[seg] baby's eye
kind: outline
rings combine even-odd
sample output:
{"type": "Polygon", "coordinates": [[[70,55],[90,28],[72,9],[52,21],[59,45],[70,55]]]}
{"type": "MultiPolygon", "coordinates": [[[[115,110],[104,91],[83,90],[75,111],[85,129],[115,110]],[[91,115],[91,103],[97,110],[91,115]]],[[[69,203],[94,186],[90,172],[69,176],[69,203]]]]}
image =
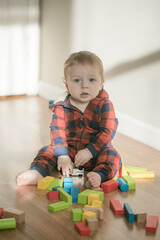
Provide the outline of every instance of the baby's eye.
{"type": "Polygon", "coordinates": [[[94,82],[96,80],[94,78],[90,78],[89,81],[90,82],[94,82]]]}
{"type": "Polygon", "coordinates": [[[74,79],[75,84],[76,83],[79,83],[80,81],[80,79],[74,79]]]}

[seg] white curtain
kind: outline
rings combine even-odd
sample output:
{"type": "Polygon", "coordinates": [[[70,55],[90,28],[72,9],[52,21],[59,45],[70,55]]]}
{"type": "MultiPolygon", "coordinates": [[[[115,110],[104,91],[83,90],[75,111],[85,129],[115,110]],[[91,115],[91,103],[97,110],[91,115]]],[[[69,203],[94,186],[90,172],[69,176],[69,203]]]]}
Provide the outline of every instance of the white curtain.
{"type": "Polygon", "coordinates": [[[37,94],[38,84],[39,60],[39,0],[0,0],[0,96],[13,95],[26,94],[31,95],[37,94]]]}

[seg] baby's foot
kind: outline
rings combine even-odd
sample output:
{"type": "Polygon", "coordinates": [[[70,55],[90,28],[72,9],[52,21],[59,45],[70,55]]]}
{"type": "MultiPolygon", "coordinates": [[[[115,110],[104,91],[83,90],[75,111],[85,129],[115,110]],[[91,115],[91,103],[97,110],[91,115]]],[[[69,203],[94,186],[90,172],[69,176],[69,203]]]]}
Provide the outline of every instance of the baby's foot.
{"type": "Polygon", "coordinates": [[[100,187],[101,183],[101,177],[98,173],[94,172],[90,172],[87,174],[88,180],[87,182],[89,182],[85,184],[87,184],[86,186],[88,189],[89,188],[92,188],[88,186],[89,187],[87,187],[88,183],[89,184],[95,188],[96,188],[100,187]]]}
{"type": "Polygon", "coordinates": [[[24,172],[19,175],[18,176],[16,180],[18,186],[27,185],[37,185],[38,180],[42,179],[43,177],[38,171],[34,170],[28,170],[24,172]]]}

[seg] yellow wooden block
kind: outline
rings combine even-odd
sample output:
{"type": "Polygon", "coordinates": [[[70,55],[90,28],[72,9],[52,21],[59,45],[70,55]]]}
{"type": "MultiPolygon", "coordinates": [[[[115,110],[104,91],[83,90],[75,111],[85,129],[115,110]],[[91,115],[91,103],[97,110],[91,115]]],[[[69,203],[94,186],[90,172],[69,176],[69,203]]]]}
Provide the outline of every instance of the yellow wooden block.
{"type": "Polygon", "coordinates": [[[96,213],[91,211],[87,211],[83,213],[82,216],[82,222],[85,222],[86,218],[89,218],[96,217],[96,213]]]}
{"type": "Polygon", "coordinates": [[[92,207],[97,208],[102,207],[102,202],[97,200],[93,200],[92,203],[92,207]]]}
{"type": "Polygon", "coordinates": [[[134,179],[145,179],[148,178],[146,179],[150,178],[154,178],[155,176],[154,172],[150,171],[146,172],[129,172],[129,176],[130,176],[134,179]]]}
{"type": "Polygon", "coordinates": [[[48,176],[47,176],[43,178],[38,181],[38,186],[37,184],[38,189],[40,189],[44,190],[48,188],[48,187],[54,179],[54,177],[48,176]]]}
{"type": "Polygon", "coordinates": [[[93,206],[91,205],[84,205],[84,208],[93,208],[93,206]]]}
{"type": "Polygon", "coordinates": [[[92,205],[92,201],[94,200],[98,200],[99,202],[99,194],[95,193],[90,193],[88,196],[88,204],[91,205],[92,205]]]}
{"type": "Polygon", "coordinates": [[[122,163],[122,176],[128,176],[127,170],[126,169],[124,165],[122,163]]]}

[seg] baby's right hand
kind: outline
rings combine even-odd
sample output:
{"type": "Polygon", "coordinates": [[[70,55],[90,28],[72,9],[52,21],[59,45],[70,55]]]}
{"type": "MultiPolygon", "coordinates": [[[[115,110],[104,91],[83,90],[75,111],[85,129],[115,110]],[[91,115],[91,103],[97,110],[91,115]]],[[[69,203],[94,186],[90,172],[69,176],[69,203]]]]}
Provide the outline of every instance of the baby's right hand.
{"type": "Polygon", "coordinates": [[[73,171],[73,164],[69,156],[60,156],[58,157],[57,166],[57,167],[60,172],[60,169],[62,169],[62,173],[64,177],[65,176],[69,177],[71,173],[72,175],[73,171]]]}

